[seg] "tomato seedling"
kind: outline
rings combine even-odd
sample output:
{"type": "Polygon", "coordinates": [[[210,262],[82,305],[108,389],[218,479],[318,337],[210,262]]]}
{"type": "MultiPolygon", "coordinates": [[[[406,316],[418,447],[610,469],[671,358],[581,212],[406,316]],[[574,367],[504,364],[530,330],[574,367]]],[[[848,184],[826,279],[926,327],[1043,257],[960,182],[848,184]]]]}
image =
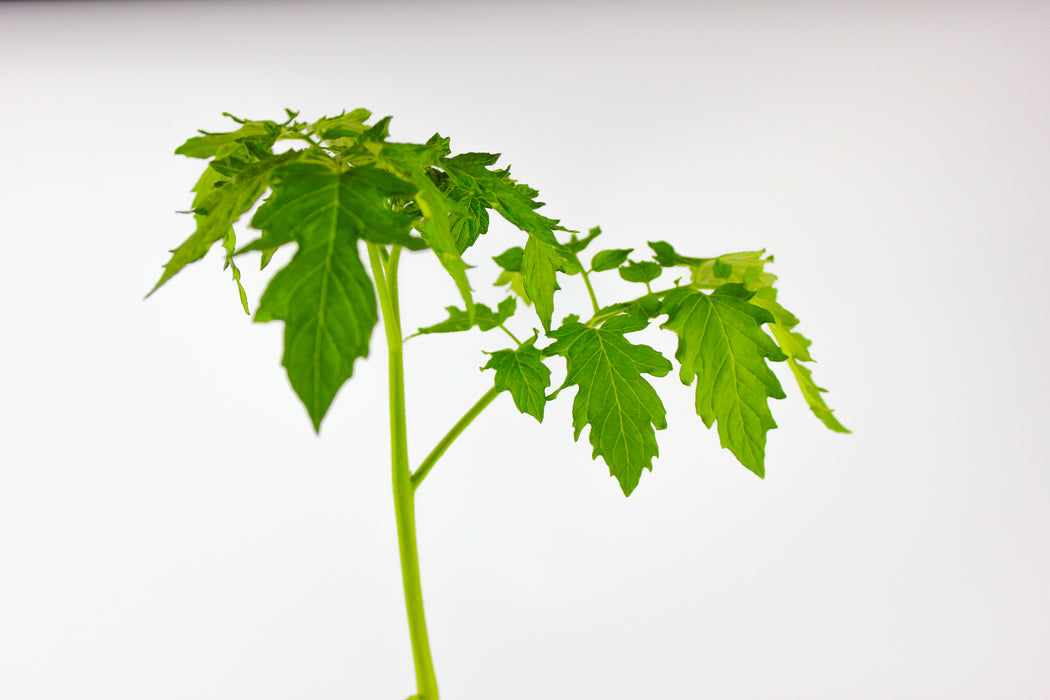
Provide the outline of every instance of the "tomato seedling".
{"type": "Polygon", "coordinates": [[[675,366],[658,351],[627,337],[666,315],[659,327],[677,335],[676,363],[682,384],[695,387],[696,412],[708,428],[716,425],[721,444],[758,477],[764,476],[766,433],[776,426],[767,401],[786,396],[768,362],[787,362],[811,410],[831,431],[848,432],[825,403],[804,362],[811,362],[810,341],[794,330],[799,320],[780,304],[764,251],[739,252],[710,257],[685,257],[667,242],[649,242],[651,260],[633,260],[634,249],[608,249],[580,258],[602,232],[597,226],[582,236],[539,213],[538,191],[511,178],[508,168],[496,169],[497,153],[451,154],[449,139],[436,134],[423,144],[389,142],[389,116],[367,126],[371,112],[360,109],[308,123],[289,109],[284,123],[233,118],[239,128],[223,133],[202,132],[179,147],[175,154],[210,160],[192,192],[196,231],[176,249],[151,294],[189,263],[200,260],[220,240],[245,312],[250,312],[235,259],[246,252],[259,251],[264,269],[281,246],[296,246],[290,261],[271,278],[254,315],[255,322],[284,321],[284,367],[317,432],[339,388],[351,377],[356,360],[368,355],[371,336],[381,316],[387,344],[393,484],[402,573],[419,700],[439,700],[427,634],[417,556],[414,493],[451,443],[505,390],[521,412],[543,422],[545,405],[568,387],[576,387],[572,408],[574,440],[588,427],[593,459],[602,458],[625,495],[632,493],[658,453],[656,431],[666,428],[664,405],[647,376],[665,377],[675,366]],[[414,471],[408,462],[398,268],[404,250],[434,253],[462,296],[462,306],[446,307],[448,317],[412,335],[461,332],[476,328],[504,333],[510,346],[487,353],[493,383],[414,471]],[[524,241],[493,258],[500,271],[494,285],[508,289],[494,309],[474,300],[463,255],[488,228],[491,209],[524,233],[524,241]],[[553,324],[558,277],[580,277],[591,301],[590,319],[572,313],[553,324]],[[603,307],[596,297],[591,276],[613,273],[638,287],[638,295],[603,307]],[[521,341],[507,326],[524,308],[531,306],[542,327],[521,341]],[[233,224],[269,192],[249,223],[260,235],[238,249],[233,224]],[[567,373],[562,385],[549,394],[552,358],[563,358],[567,373]],[[669,269],[679,276],[669,287],[653,288],[669,269]],[[274,153],[278,141],[291,141],[291,148],[274,153]]]}

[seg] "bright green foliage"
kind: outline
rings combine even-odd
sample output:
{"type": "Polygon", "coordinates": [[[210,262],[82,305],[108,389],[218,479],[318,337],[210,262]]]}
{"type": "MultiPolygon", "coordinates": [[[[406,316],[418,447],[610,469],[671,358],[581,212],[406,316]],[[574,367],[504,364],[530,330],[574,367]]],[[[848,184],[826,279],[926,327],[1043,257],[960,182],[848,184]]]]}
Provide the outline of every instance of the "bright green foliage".
{"type": "Polygon", "coordinates": [[[461,332],[477,326],[481,331],[489,331],[502,325],[513,315],[516,309],[516,303],[514,297],[507,297],[498,304],[496,312],[483,304],[476,304],[474,319],[470,318],[467,311],[453,306],[445,307],[450,318],[439,323],[418,329],[417,335],[425,334],[461,332]]]}
{"type": "Polygon", "coordinates": [[[650,346],[632,344],[624,334],[644,329],[648,322],[636,316],[623,315],[613,317],[598,328],[589,327],[571,318],[549,334],[556,341],[544,350],[545,355],[559,355],[566,358],[567,374],[563,387],[575,384],[578,388],[573,407],[574,438],[578,439],[584,427],[590,425],[589,439],[593,448],[592,459],[602,456],[626,496],[638,485],[643,469],[652,469],[651,460],[659,454],[654,430],[666,428],[665,410],[655,390],[641,375],[665,376],[672,368],[671,363],[650,346]]]}
{"type": "MultiPolygon", "coordinates": [[[[601,455],[628,494],[657,454],[655,431],[665,426],[663,406],[644,375],[664,376],[671,364],[651,347],[631,343],[624,337],[666,314],[662,327],[677,333],[679,373],[684,384],[696,383],[696,410],[709,428],[717,422],[720,439],[750,470],[763,475],[766,432],[775,426],[767,401],[784,395],[767,362],[786,359],[811,410],[833,431],[847,432],[828,407],[804,362],[810,362],[809,341],[794,330],[798,319],[776,302],[775,277],[764,268],[774,260],[759,250],[704,257],[683,256],[667,241],[649,242],[653,260],[628,260],[633,248],[606,249],[580,260],[602,231],[592,226],[584,237],[539,212],[538,191],[511,178],[509,167],[496,167],[500,155],[488,153],[453,154],[449,139],[436,134],[422,144],[389,141],[390,116],[368,124],[372,112],[357,109],[307,123],[290,110],[284,123],[233,118],[238,128],[227,133],[201,133],[180,146],[176,153],[210,161],[192,191],[196,231],[173,252],[154,290],[220,242],[246,312],[248,303],[235,258],[258,250],[263,268],[281,246],[296,245],[293,259],[273,277],[260,302],[255,321],[285,320],[284,366],[316,429],[357,359],[366,356],[378,316],[376,290],[361,258],[360,244],[381,247],[383,261],[393,247],[433,251],[465,299],[463,306],[448,306],[447,319],[418,329],[415,336],[501,328],[514,337],[507,325],[516,320],[516,297],[533,306],[550,344],[544,348],[536,336],[516,347],[491,351],[486,369],[494,370],[494,390],[510,392],[518,409],[542,420],[549,386],[548,358],[562,356],[569,366],[565,386],[578,386],[573,412],[575,437],[588,425],[594,457],[601,455]],[[556,293],[566,277],[615,270],[623,280],[645,285],[644,294],[606,305],[586,325],[573,315],[552,331],[556,293]],[[494,260],[501,267],[495,285],[508,285],[515,296],[503,299],[495,310],[473,301],[465,254],[490,227],[491,209],[524,233],[494,260]],[[259,236],[237,250],[233,224],[264,199],[250,223],[259,236]],[[687,267],[669,289],[652,289],[666,268],[687,267]],[[278,140],[298,146],[275,156],[272,149],[278,140]],[[556,233],[573,234],[564,243],[556,233]],[[762,331],[767,323],[773,340],[762,331]]],[[[594,292],[586,279],[595,309],[607,290],[594,292]]]]}
{"type": "Polygon", "coordinates": [[[197,222],[197,231],[172,252],[172,258],[165,266],[165,271],[150,293],[156,290],[186,265],[203,258],[214,244],[232,234],[232,225],[250,208],[263,193],[268,185],[274,169],[297,158],[299,154],[294,151],[272,157],[247,167],[231,179],[224,178],[211,168],[205,171],[195,187],[194,211],[197,222]]]}
{"type": "Polygon", "coordinates": [[[385,202],[390,195],[412,193],[411,186],[373,167],[360,167],[341,172],[326,163],[294,163],[278,169],[273,185],[274,194],[254,217],[251,224],[279,240],[294,239],[299,248],[289,265],[278,272],[264,293],[255,321],[285,320],[285,350],[283,359],[292,387],[304,403],[316,430],[340,386],[351,376],[354,360],[368,354],[368,343],[377,318],[375,291],[359,257],[357,243],[360,238],[380,243],[399,243],[416,246],[409,234],[410,217],[392,210],[385,202]]]}
{"type": "Polygon", "coordinates": [[[495,369],[494,387],[499,391],[509,391],[518,410],[531,415],[542,423],[547,398],[545,393],[550,384],[550,370],[543,364],[541,353],[534,347],[535,337],[523,343],[518,349],[506,349],[490,353],[490,360],[482,369],[495,369]]]}
{"type": "Polygon", "coordinates": [[[766,432],[777,426],[768,407],[767,398],[785,398],[779,382],[764,360],[780,361],[787,358],[762,330],[760,324],[774,321],[771,313],[747,302],[752,295],[740,284],[725,284],[710,294],[686,287],[675,289],[664,300],[663,310],[670,318],[662,327],[672,330],[679,336],[679,342],[675,357],[680,362],[680,379],[687,386],[697,377],[696,410],[708,428],[717,421],[721,444],[732,452],[744,466],[763,478],[766,432]]]}
{"type": "MultiPolygon", "coordinates": [[[[580,258],[603,231],[593,226],[583,238],[541,213],[537,190],[511,179],[509,167],[495,168],[499,155],[483,153],[452,154],[450,140],[435,133],[424,144],[389,142],[389,116],[369,125],[370,111],[357,109],[307,123],[289,109],[284,123],[233,118],[239,127],[227,133],[202,133],[181,145],[175,153],[210,160],[193,189],[194,233],[174,251],[153,291],[220,242],[245,311],[249,305],[235,257],[258,250],[264,269],[282,245],[296,247],[290,261],[271,278],[254,316],[257,322],[284,320],[284,364],[292,387],[305,406],[316,431],[358,359],[366,356],[381,307],[388,352],[391,459],[399,551],[417,684],[416,698],[439,698],[422,605],[413,504],[414,492],[452,443],[504,390],[519,410],[542,422],[546,405],[568,387],[577,387],[571,411],[575,441],[587,426],[594,460],[601,456],[626,496],[633,492],[659,452],[655,432],[667,427],[664,405],[647,377],[664,377],[673,364],[652,347],[626,339],[666,314],[661,327],[676,334],[680,380],[695,389],[696,411],[708,429],[716,423],[721,442],[751,471],[763,477],[767,431],[775,427],[768,400],[785,396],[767,361],[787,361],[811,410],[833,431],[848,432],[832,414],[804,362],[811,362],[810,341],[794,330],[799,321],[776,301],[775,276],[764,269],[774,259],[760,250],[705,257],[682,256],[666,241],[649,242],[653,260],[629,261],[633,248],[601,249],[586,263],[580,258]],[[413,471],[409,466],[398,267],[405,250],[433,252],[460,292],[465,307],[446,306],[447,319],[419,329],[415,336],[499,328],[512,342],[511,346],[487,351],[493,383],[413,471]],[[474,303],[465,255],[490,226],[490,209],[521,231],[494,260],[501,269],[495,285],[509,285],[511,293],[495,309],[474,303]],[[559,277],[579,276],[595,315],[585,324],[573,313],[552,329],[559,277]],[[592,274],[615,270],[624,281],[645,285],[645,293],[608,303],[607,290],[591,284],[592,274]],[[513,332],[518,297],[533,308],[550,343],[538,348],[539,330],[522,343],[513,332]],[[238,250],[233,224],[262,201],[250,223],[259,236],[238,250]],[[565,381],[551,395],[549,361],[566,363],[565,381]],[[666,269],[683,267],[689,272],[671,271],[672,288],[652,289],[666,269]],[[275,155],[272,150],[279,140],[296,147],[275,155]],[[371,276],[364,266],[360,246],[366,247],[371,276]],[[572,234],[567,242],[559,241],[557,231],[572,234]]],[[[593,274],[595,279],[623,286],[613,276],[593,274]]]]}
{"type": "Polygon", "coordinates": [[[612,249],[601,251],[595,254],[591,262],[591,267],[593,271],[603,271],[617,268],[625,263],[629,255],[634,249],[612,249]]]}
{"type": "Polygon", "coordinates": [[[628,264],[619,268],[619,273],[622,279],[626,281],[647,284],[658,278],[662,272],[661,266],[655,263],[647,261],[636,262],[631,260],[628,264]]]}
{"type": "Polygon", "coordinates": [[[836,432],[848,433],[851,432],[835,418],[832,411],[821,396],[827,390],[815,385],[810,369],[798,363],[801,361],[814,362],[809,352],[810,340],[792,329],[800,322],[795,316],[776,301],[777,290],[769,287],[758,291],[750,302],[767,310],[774,316],[774,322],[770,324],[771,331],[781,349],[787,356],[787,362],[795,377],[804,398],[813,412],[824,424],[827,428],[836,432]]]}

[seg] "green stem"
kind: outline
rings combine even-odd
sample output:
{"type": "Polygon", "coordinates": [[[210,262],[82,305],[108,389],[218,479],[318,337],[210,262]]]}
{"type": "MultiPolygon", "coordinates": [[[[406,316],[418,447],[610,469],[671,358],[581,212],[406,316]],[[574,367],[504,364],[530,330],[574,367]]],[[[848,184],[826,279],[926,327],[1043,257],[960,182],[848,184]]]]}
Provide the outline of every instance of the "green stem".
{"type": "Polygon", "coordinates": [[[504,324],[500,324],[498,328],[502,329],[519,347],[522,343],[510,330],[506,328],[504,324]]]}
{"type": "Polygon", "coordinates": [[[422,700],[440,700],[432,661],[424,613],[415,528],[414,489],[408,460],[402,339],[397,302],[397,267],[399,247],[395,246],[384,267],[379,245],[367,243],[369,257],[381,306],[388,349],[389,395],[391,437],[392,479],[400,558],[410,637],[412,646],[418,694],[422,700]]]}
{"type": "Polygon", "coordinates": [[[412,475],[411,480],[413,489],[417,488],[438,460],[454,441],[495,398],[499,394],[499,390],[493,387],[480,398],[440,441],[412,475]]]}
{"type": "MultiPolygon", "coordinates": [[[[596,316],[600,312],[600,307],[596,298],[592,285],[591,285],[587,271],[581,264],[580,267],[583,279],[589,295],[596,316]]],[[[576,258],[578,265],[580,259],[576,258]]]]}

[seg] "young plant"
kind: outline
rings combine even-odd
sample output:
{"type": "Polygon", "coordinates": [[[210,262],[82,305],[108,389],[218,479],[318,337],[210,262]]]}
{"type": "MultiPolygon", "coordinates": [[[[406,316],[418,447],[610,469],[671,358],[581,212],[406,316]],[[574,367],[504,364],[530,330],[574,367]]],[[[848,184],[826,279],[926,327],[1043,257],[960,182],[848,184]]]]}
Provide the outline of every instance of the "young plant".
{"type": "Polygon", "coordinates": [[[634,249],[609,249],[581,258],[602,231],[596,226],[583,237],[538,212],[537,190],[511,179],[508,168],[496,169],[497,153],[451,153],[449,139],[436,134],[423,144],[388,142],[389,116],[367,126],[370,111],[359,109],[307,123],[289,109],[284,123],[233,118],[238,129],[192,137],[174,153],[210,160],[192,192],[196,231],[176,249],[152,292],[220,241],[245,311],[249,308],[235,259],[249,251],[259,251],[264,269],[281,246],[296,246],[290,262],[273,276],[261,298],[253,320],[285,322],[283,365],[317,432],[339,388],[351,377],[356,359],[367,356],[374,328],[382,317],[388,355],[390,429],[394,497],[404,590],[419,700],[439,700],[428,640],[418,565],[414,510],[414,493],[449,446],[492,401],[506,390],[519,410],[542,422],[545,405],[568,387],[576,387],[572,408],[574,440],[588,427],[593,459],[602,458],[625,495],[630,495],[658,452],[656,431],[666,428],[665,408],[647,376],[665,377],[675,366],[657,351],[628,337],[664,316],[660,327],[677,335],[676,362],[682,384],[695,387],[695,410],[707,428],[717,425],[720,442],[748,469],[763,478],[766,434],[776,426],[767,400],[786,396],[768,362],[787,362],[811,411],[832,431],[848,432],[827,407],[808,367],[810,341],[794,330],[799,320],[778,302],[774,276],[765,269],[774,259],[757,250],[705,257],[682,256],[667,242],[649,242],[652,260],[631,260],[634,249]],[[487,353],[493,384],[413,471],[408,460],[398,269],[404,251],[432,251],[462,296],[462,307],[446,307],[447,319],[417,330],[414,335],[497,329],[505,335],[504,346],[487,353]],[[513,246],[493,259],[501,269],[494,285],[508,288],[494,309],[474,299],[463,255],[488,228],[492,209],[524,233],[523,245],[513,246]],[[579,276],[591,300],[590,319],[571,313],[555,323],[555,298],[562,278],[579,276]],[[639,287],[632,297],[603,307],[596,298],[591,276],[613,273],[639,287]],[[543,329],[521,340],[506,324],[522,312],[519,302],[532,308],[543,329]],[[260,235],[238,249],[233,224],[269,192],[249,223],[260,235]],[[565,361],[567,373],[563,384],[550,394],[550,361],[557,357],[565,361]],[[668,272],[679,277],[669,286],[653,287],[668,272]],[[560,241],[556,231],[572,235],[560,241]]]}

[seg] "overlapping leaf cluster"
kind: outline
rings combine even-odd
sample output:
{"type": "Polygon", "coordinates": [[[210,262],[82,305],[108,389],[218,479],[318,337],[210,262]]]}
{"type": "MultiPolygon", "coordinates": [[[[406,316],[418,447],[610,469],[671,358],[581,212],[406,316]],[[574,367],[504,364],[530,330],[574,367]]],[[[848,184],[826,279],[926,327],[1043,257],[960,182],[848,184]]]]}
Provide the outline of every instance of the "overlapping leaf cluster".
{"type": "Polygon", "coordinates": [[[362,261],[359,244],[433,251],[460,292],[464,307],[447,307],[448,318],[420,329],[415,335],[501,329],[511,340],[511,346],[489,352],[495,390],[508,392],[519,410],[543,421],[545,404],[570,386],[576,388],[572,411],[575,439],[588,427],[594,458],[601,456],[627,495],[659,454],[655,432],[666,427],[665,409],[649,377],[664,377],[675,367],[655,349],[628,338],[666,315],[659,327],[677,335],[676,362],[681,383],[694,387],[697,414],[708,428],[716,425],[721,444],[757,475],[764,475],[766,433],[776,426],[767,401],[786,395],[768,363],[786,361],[812,411],[832,430],[847,432],[830,411],[804,362],[811,362],[810,341],[794,330],[799,320],[779,304],[763,251],[735,253],[709,258],[682,256],[667,242],[650,242],[651,260],[631,260],[633,249],[601,250],[585,266],[580,257],[602,232],[596,227],[581,238],[539,212],[538,191],[512,179],[508,168],[496,168],[497,153],[451,153],[449,140],[436,134],[423,144],[390,142],[388,117],[369,125],[370,112],[360,109],[308,123],[297,121],[293,111],[283,123],[237,119],[237,130],[191,137],[175,153],[211,160],[192,191],[196,230],[173,254],[154,290],[188,264],[201,259],[220,240],[246,310],[248,306],[234,257],[252,251],[260,251],[264,268],[281,246],[296,246],[290,262],[275,274],[261,298],[255,321],[285,321],[284,365],[317,430],[338,389],[351,377],[356,360],[367,355],[378,316],[375,286],[362,261]],[[510,293],[493,309],[474,300],[463,256],[489,226],[492,209],[525,235],[494,259],[500,269],[496,282],[510,293]],[[555,324],[555,298],[560,276],[581,276],[593,302],[594,316],[585,322],[572,313],[555,324]],[[628,300],[600,308],[590,280],[615,270],[621,280],[646,288],[628,300]],[[516,298],[534,309],[548,342],[540,348],[538,332],[522,343],[507,326],[517,310],[516,298]],[[238,249],[232,224],[262,200],[249,225],[261,234],[238,249]],[[550,394],[552,358],[562,358],[566,373],[562,386],[550,394]],[[653,285],[669,268],[684,268],[671,287],[654,290],[653,285]],[[555,232],[574,234],[561,243],[555,232]]]}

